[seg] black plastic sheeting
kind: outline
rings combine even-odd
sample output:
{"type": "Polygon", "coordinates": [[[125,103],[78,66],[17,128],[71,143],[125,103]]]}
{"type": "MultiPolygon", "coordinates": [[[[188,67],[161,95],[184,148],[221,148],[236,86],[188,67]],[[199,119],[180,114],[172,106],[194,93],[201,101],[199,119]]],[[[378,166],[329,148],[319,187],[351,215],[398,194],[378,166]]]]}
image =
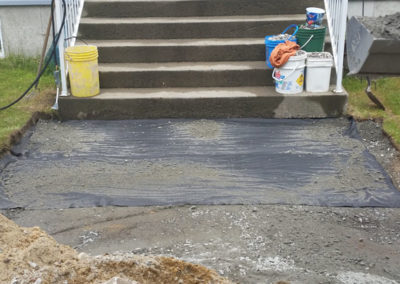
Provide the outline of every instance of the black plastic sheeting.
{"type": "Polygon", "coordinates": [[[192,204],[295,204],[301,205],[370,207],[400,207],[400,192],[395,188],[386,172],[364,146],[358,135],[355,123],[346,119],[301,120],[236,119],[216,120],[176,120],[90,121],[73,121],[59,124],[55,122],[40,122],[14,150],[23,152],[22,157],[6,156],[0,163],[0,208],[66,208],[104,206],[138,206],[192,204]]]}

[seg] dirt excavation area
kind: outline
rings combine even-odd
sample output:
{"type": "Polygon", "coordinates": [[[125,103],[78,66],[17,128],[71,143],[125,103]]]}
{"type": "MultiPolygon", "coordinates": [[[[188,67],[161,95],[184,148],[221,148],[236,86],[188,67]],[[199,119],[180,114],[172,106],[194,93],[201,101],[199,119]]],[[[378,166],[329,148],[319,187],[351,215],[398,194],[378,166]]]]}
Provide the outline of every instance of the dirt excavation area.
{"type": "Polygon", "coordinates": [[[139,283],[232,283],[213,271],[201,266],[187,263],[168,257],[156,257],[140,255],[135,255],[131,253],[119,254],[109,254],[96,257],[92,257],[84,253],[80,253],[68,246],[59,244],[38,227],[28,228],[20,227],[0,214],[0,283],[89,283],[104,283],[114,278],[120,278],[120,283],[132,284],[139,283]]]}
{"type": "Polygon", "coordinates": [[[400,161],[399,153],[382,132],[380,124],[372,121],[356,123],[343,118],[330,120],[277,120],[150,121],[41,123],[13,150],[21,156],[6,156],[0,162],[0,283],[22,284],[27,283],[105,283],[116,276],[127,281],[119,283],[191,283],[390,284],[400,284],[400,161]]]}
{"type": "MultiPolygon", "coordinates": [[[[307,283],[360,284],[400,284],[400,209],[358,208],[336,208],[301,206],[271,206],[234,205],[230,206],[190,206],[121,208],[115,207],[54,210],[10,210],[4,213],[21,225],[38,225],[61,243],[74,247],[78,251],[93,255],[128,253],[138,255],[116,263],[112,256],[89,258],[90,266],[85,258],[79,261],[79,254],[63,246],[56,247],[53,241],[49,241],[50,246],[38,254],[57,252],[54,256],[47,256],[42,261],[35,256],[34,250],[29,253],[24,248],[21,268],[29,268],[29,260],[41,267],[49,261],[59,264],[62,260],[61,249],[70,263],[59,267],[80,267],[77,271],[87,275],[95,272],[110,278],[119,270],[126,275],[149,271],[163,277],[169,277],[165,283],[208,283],[198,280],[191,282],[186,278],[180,282],[178,277],[200,278],[204,270],[198,267],[176,262],[169,266],[173,260],[147,256],[152,255],[170,257],[205,266],[236,283],[276,283],[281,280],[293,284],[307,283]],[[134,271],[128,274],[127,266],[134,271]],[[99,273],[99,268],[104,268],[104,272],[99,273]]],[[[224,283],[221,278],[214,278],[210,283],[224,283]]],[[[157,280],[142,283],[162,283],[157,280]]],[[[134,278],[139,282],[144,278],[134,278]]],[[[62,276],[66,279],[71,276],[62,276]]]]}

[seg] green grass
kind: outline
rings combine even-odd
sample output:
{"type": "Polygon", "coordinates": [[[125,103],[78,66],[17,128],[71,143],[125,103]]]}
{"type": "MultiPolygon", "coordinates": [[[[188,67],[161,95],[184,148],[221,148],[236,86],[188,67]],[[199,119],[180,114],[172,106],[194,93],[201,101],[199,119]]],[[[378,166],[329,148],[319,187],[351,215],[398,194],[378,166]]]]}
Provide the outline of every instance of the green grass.
{"type": "MultiPolygon", "coordinates": [[[[12,107],[4,111],[0,111],[0,150],[8,147],[10,142],[9,138],[10,134],[22,128],[30,118],[33,113],[37,111],[49,111],[54,95],[54,81],[51,71],[46,71],[40,82],[38,90],[12,107]]],[[[0,59],[0,106],[7,105],[20,96],[33,81],[35,79],[39,60],[37,59],[13,56],[5,59],[0,59]]]]}
{"type": "Polygon", "coordinates": [[[376,82],[376,89],[374,84],[372,84],[372,91],[377,98],[382,102],[386,109],[385,111],[378,109],[369,99],[365,93],[365,89],[367,84],[366,80],[360,81],[360,79],[353,77],[346,77],[343,82],[344,86],[349,93],[349,98],[348,113],[356,119],[363,120],[367,119],[382,120],[383,122],[383,130],[392,138],[394,143],[399,147],[400,145],[400,77],[394,77],[378,79],[376,82]]]}

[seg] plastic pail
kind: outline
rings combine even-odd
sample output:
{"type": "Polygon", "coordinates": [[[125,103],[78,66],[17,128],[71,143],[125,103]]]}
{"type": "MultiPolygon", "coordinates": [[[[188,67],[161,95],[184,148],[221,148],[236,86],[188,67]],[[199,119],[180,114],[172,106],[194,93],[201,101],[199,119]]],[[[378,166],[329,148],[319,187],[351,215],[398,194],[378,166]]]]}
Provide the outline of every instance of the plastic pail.
{"type": "Polygon", "coordinates": [[[320,8],[312,7],[310,7],[306,9],[307,23],[308,26],[311,27],[318,27],[322,25],[322,21],[326,11],[320,8]]]}
{"type": "Polygon", "coordinates": [[[306,76],[306,88],[307,92],[325,92],[329,91],[329,88],[331,76],[331,69],[333,65],[333,59],[331,54],[327,52],[314,52],[312,53],[308,53],[307,56],[306,67],[307,65],[306,76]]]}
{"type": "Polygon", "coordinates": [[[307,56],[307,52],[299,50],[296,55],[289,58],[288,62],[284,65],[280,67],[273,70],[272,77],[275,81],[275,88],[276,92],[284,94],[292,94],[301,93],[304,89],[304,77],[305,63],[307,56]]]}
{"type": "Polygon", "coordinates": [[[68,63],[69,74],[71,90],[72,95],[78,97],[88,97],[98,95],[100,92],[99,82],[98,59],[98,51],[96,46],[78,46],[68,47],[65,51],[65,57],[68,63]]]}
{"type": "Polygon", "coordinates": [[[307,52],[322,52],[324,49],[325,41],[326,27],[322,26],[321,27],[313,29],[308,28],[300,27],[297,34],[298,44],[303,48],[301,49],[307,52]]]}
{"type": "MultiPolygon", "coordinates": [[[[266,63],[268,67],[273,68],[273,67],[271,64],[269,59],[272,52],[278,44],[283,43],[286,41],[284,40],[272,40],[270,39],[276,36],[276,35],[265,36],[266,54],[266,63]]],[[[281,34],[285,34],[290,28],[295,28],[295,32],[289,37],[288,41],[296,42],[297,44],[297,40],[295,36],[298,30],[298,26],[296,25],[291,25],[285,29],[281,34]]]]}

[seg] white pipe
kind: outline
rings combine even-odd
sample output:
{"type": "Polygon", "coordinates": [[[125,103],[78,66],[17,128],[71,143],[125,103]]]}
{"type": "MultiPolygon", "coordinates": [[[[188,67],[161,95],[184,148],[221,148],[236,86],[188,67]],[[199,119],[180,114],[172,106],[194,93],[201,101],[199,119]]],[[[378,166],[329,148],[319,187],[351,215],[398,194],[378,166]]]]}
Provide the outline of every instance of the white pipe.
{"type": "Polygon", "coordinates": [[[338,63],[337,72],[337,79],[335,92],[343,92],[342,80],[343,74],[343,67],[344,55],[346,32],[347,22],[348,4],[348,0],[343,0],[342,3],[340,18],[339,40],[338,45],[337,51],[338,53],[337,59],[338,63]]]}
{"type": "MultiPolygon", "coordinates": [[[[65,47],[64,42],[65,37],[64,36],[64,30],[60,32],[58,45],[59,53],[59,63],[61,82],[61,92],[60,96],[68,96],[66,73],[64,57],[64,51],[65,47]]],[[[56,30],[60,29],[62,25],[63,13],[62,1],[60,0],[56,0],[55,3],[55,12],[56,30]]]]}

